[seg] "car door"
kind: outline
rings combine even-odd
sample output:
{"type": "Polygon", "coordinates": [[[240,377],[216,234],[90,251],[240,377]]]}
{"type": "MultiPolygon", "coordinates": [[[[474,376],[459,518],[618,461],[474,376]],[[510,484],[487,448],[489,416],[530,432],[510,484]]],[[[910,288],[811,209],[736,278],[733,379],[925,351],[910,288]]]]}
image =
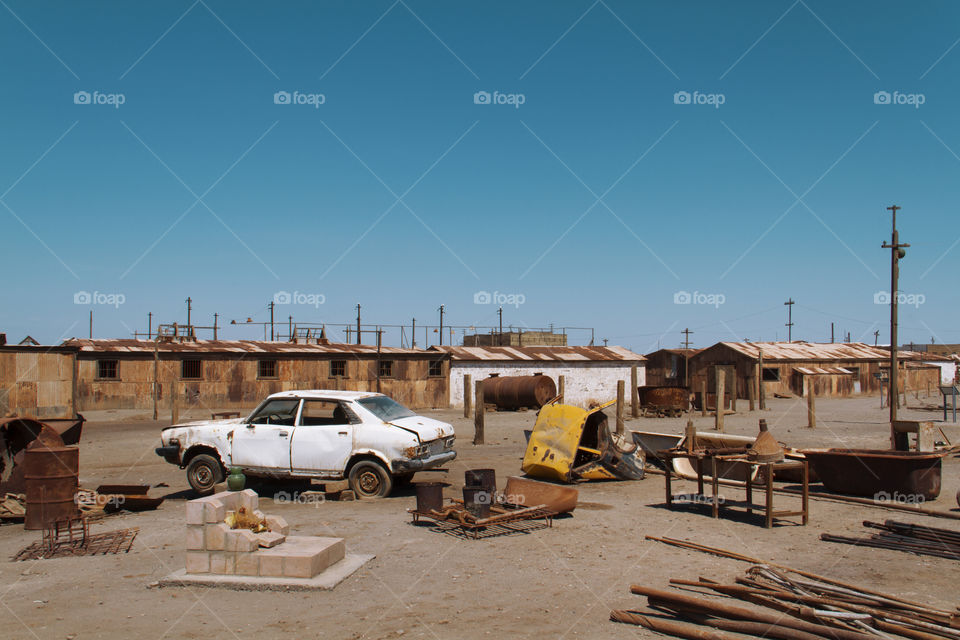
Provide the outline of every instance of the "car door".
{"type": "Polygon", "coordinates": [[[355,425],[359,420],[353,412],[342,403],[334,400],[314,399],[305,399],[298,423],[294,431],[291,446],[291,466],[294,473],[329,475],[342,474],[353,450],[353,436],[355,425]]]}
{"type": "Polygon", "coordinates": [[[252,470],[260,470],[272,473],[285,474],[290,473],[290,458],[291,442],[301,400],[294,398],[279,398],[268,401],[254,414],[248,422],[237,426],[233,431],[232,461],[233,465],[252,470]]]}

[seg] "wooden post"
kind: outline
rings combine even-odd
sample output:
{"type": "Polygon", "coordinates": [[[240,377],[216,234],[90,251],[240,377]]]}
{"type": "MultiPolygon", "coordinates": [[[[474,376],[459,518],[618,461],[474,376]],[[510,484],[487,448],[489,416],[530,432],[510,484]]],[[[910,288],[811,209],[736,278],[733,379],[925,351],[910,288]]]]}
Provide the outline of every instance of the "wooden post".
{"type": "Polygon", "coordinates": [[[464,374],[463,379],[463,401],[464,413],[463,411],[464,418],[469,418],[472,407],[472,393],[473,388],[472,381],[472,376],[469,374],[464,374]]]}
{"type": "Polygon", "coordinates": [[[706,379],[706,369],[704,369],[704,378],[701,385],[701,411],[702,417],[706,417],[708,415],[707,402],[707,395],[708,387],[706,379]]]}
{"type": "Polygon", "coordinates": [[[815,377],[811,375],[807,377],[807,387],[808,423],[808,428],[816,428],[815,397],[815,377]]]}
{"type": "Polygon", "coordinates": [[[618,380],[617,385],[616,419],[616,432],[621,435],[625,433],[624,414],[625,382],[622,380],[618,380]]]}
{"type": "Polygon", "coordinates": [[[763,383],[763,355],[761,350],[759,353],[758,376],[757,374],[758,384],[759,407],[761,411],[766,409],[765,396],[765,389],[763,383]]]}
{"type": "Polygon", "coordinates": [[[154,421],[158,421],[159,384],[158,375],[158,348],[159,340],[155,340],[153,376],[153,417],[154,421]]]}
{"type": "Polygon", "coordinates": [[[638,380],[638,368],[636,364],[631,367],[631,414],[632,418],[639,418],[639,403],[638,380]]]}
{"type": "Polygon", "coordinates": [[[564,404],[565,384],[565,376],[561,374],[558,378],[558,404],[564,404]]]}
{"type": "MultiPolygon", "coordinates": [[[[685,449],[688,453],[692,453],[696,448],[696,433],[692,419],[688,419],[685,430],[685,449]]],[[[669,476],[669,469],[667,474],[669,476]]]]}
{"type": "Polygon", "coordinates": [[[752,376],[748,378],[748,393],[749,411],[751,412],[755,411],[756,407],[756,376],[752,376]]]}
{"type": "MultiPolygon", "coordinates": [[[[72,415],[77,415],[79,411],[78,406],[78,384],[79,366],[76,352],[72,356],[71,369],[72,373],[71,388],[71,405],[72,415]]],[[[2,413],[1,415],[6,415],[6,413],[2,413]]]]}
{"type": "Polygon", "coordinates": [[[727,380],[731,395],[731,410],[736,413],[736,406],[738,391],[738,384],[735,366],[732,370],[728,369],[731,373],[730,380],[727,380]]]}
{"type": "Polygon", "coordinates": [[[723,369],[718,366],[715,369],[716,399],[715,430],[722,432],[724,429],[724,418],[725,410],[724,406],[725,384],[725,377],[723,369]]]}
{"type": "Polygon", "coordinates": [[[481,380],[475,383],[475,434],[473,442],[476,446],[484,444],[484,418],[485,414],[484,399],[484,394],[481,380]]]}
{"type": "Polygon", "coordinates": [[[178,391],[178,384],[176,380],[173,380],[170,384],[171,425],[176,425],[179,421],[178,391]]]}

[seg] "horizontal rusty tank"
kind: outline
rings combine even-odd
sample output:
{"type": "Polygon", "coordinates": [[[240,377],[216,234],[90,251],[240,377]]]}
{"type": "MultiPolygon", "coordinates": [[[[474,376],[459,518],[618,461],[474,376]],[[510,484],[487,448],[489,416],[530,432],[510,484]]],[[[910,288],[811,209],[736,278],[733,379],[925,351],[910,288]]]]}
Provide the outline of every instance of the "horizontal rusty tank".
{"type": "Polygon", "coordinates": [[[35,440],[25,449],[23,462],[26,503],[25,530],[43,529],[59,520],[76,517],[78,510],[75,498],[78,489],[79,459],[79,448],[59,445],[51,445],[41,440],[35,440]]]}
{"type": "Polygon", "coordinates": [[[494,404],[498,409],[507,410],[515,410],[525,408],[539,409],[558,394],[556,385],[551,377],[540,374],[528,376],[494,376],[487,378],[482,381],[485,404],[494,404]]]}

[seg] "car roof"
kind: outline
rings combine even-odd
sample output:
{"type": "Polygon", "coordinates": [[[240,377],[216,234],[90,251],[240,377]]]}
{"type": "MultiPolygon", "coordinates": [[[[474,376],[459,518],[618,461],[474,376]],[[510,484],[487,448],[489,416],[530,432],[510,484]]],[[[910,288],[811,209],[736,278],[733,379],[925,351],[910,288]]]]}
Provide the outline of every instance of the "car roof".
{"type": "Polygon", "coordinates": [[[352,400],[356,400],[369,397],[384,395],[376,392],[356,391],[332,390],[304,390],[290,390],[272,394],[267,398],[292,398],[352,400]]]}

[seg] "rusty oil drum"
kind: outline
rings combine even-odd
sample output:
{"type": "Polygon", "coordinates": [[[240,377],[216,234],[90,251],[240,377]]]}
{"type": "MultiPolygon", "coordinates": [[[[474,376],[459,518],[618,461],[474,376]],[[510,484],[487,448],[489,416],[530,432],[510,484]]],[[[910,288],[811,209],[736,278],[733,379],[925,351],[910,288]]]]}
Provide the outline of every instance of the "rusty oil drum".
{"type": "Polygon", "coordinates": [[[530,376],[497,376],[486,378],[482,382],[485,403],[496,405],[498,409],[513,410],[524,408],[539,409],[558,394],[555,382],[549,376],[538,374],[530,376]]]}
{"type": "Polygon", "coordinates": [[[78,511],[75,496],[78,489],[79,455],[79,447],[49,446],[38,440],[30,444],[24,452],[24,478],[26,498],[26,512],[24,529],[29,530],[43,529],[59,520],[76,517],[78,511]]]}

